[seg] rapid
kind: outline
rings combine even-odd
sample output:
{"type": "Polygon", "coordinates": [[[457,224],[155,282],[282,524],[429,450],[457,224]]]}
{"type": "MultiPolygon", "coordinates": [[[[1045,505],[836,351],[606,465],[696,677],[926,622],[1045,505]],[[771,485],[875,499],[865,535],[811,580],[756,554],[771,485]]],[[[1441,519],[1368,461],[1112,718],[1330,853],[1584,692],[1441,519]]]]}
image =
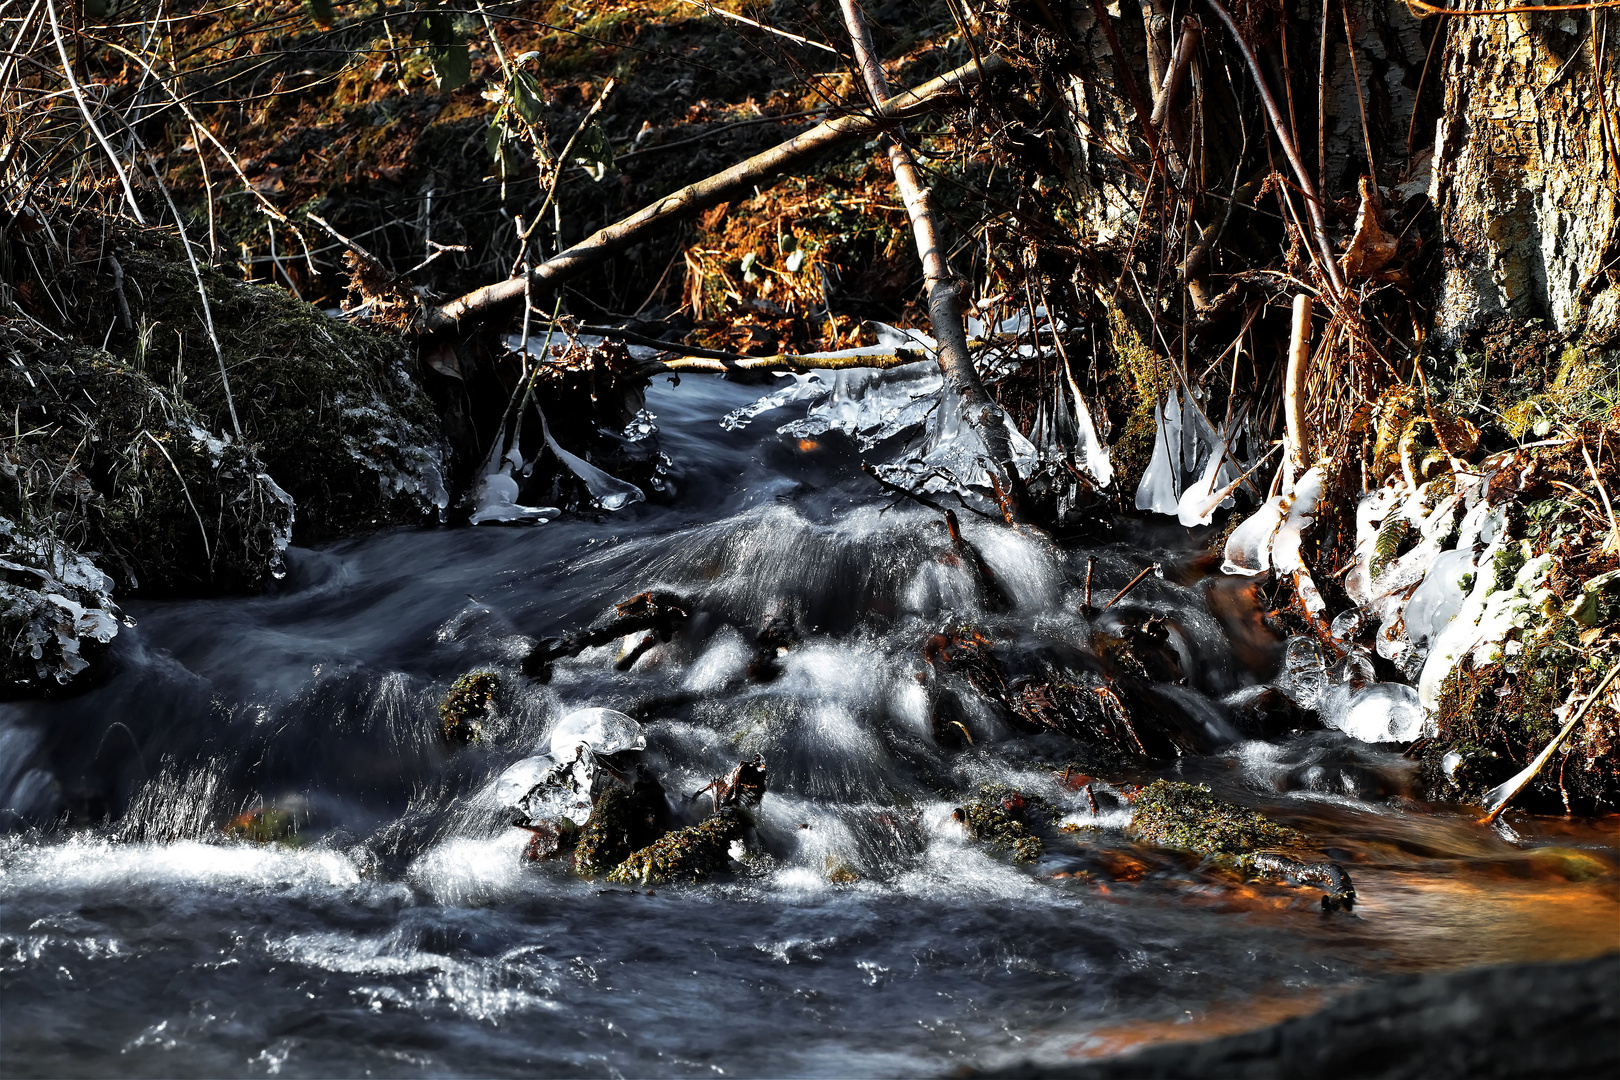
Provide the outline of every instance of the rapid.
{"type": "Polygon", "coordinates": [[[745,426],[720,423],[759,398],[760,388],[691,375],[646,395],[672,468],[666,498],[528,526],[391,531],[317,550],[290,550],[286,577],[264,596],[129,604],[102,684],[58,700],[0,704],[0,1052],[7,1075],[933,1075],[1031,1060],[1055,1063],[1264,1024],[1394,973],[1590,955],[1615,947],[1620,865],[1612,823],[1530,817],[1486,829],[1464,809],[1420,802],[1414,765],[1393,749],[1319,729],[1246,740],[1231,715],[1245,691],[1278,678],[1285,643],[1265,629],[1253,584],[1221,575],[1200,531],[1116,521],[1094,541],[1055,543],[961,513],[963,533],[1003,587],[1005,603],[989,606],[935,511],[886,494],[861,469],[862,447],[836,432],[776,431],[804,413],[791,399],[745,426]],[[1210,747],[1124,780],[1192,779],[1308,834],[1355,877],[1356,910],[1323,914],[1314,889],[1242,880],[1126,840],[1127,802],[1090,803],[1064,770],[1081,752],[1065,735],[1021,732],[989,708],[959,714],[963,738],[942,738],[931,714],[925,641],[960,622],[980,626],[1005,662],[1085,666],[1100,635],[1145,612],[1166,620],[1185,679],[1162,688],[1210,747]],[[494,790],[502,771],[541,748],[559,717],[588,705],[624,710],[645,725],[647,765],[688,820],[702,816],[705,784],[758,753],[770,775],[756,818],[760,854],[703,884],[637,889],[577,878],[561,863],[531,863],[494,790]],[[518,670],[536,640],[585,625],[615,602],[653,588],[686,598],[693,618],[622,671],[611,644],[559,661],[546,684],[518,670]],[[968,838],[952,811],[989,782],[1042,794],[1076,827],[1031,865],[1015,865],[968,838]],[[480,743],[447,747],[435,709],[454,678],[476,668],[499,672],[505,691],[480,743]],[[749,677],[753,637],[770,617],[791,620],[797,636],[769,682],[749,677]],[[297,819],[292,840],[260,844],[226,834],[233,818],[265,807],[297,819]],[[1111,609],[1094,610],[1155,562],[1161,566],[1111,609]]]}

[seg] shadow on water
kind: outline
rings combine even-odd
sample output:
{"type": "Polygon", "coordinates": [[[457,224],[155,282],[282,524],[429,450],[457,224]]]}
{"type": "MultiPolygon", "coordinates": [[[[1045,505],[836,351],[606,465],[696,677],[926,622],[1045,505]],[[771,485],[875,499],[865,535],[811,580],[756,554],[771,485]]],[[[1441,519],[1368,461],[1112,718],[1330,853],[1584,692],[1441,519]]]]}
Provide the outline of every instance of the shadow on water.
{"type": "Polygon", "coordinates": [[[673,499],[535,527],[394,532],[291,556],[288,578],[264,597],[132,605],[105,683],[69,700],[0,706],[0,788],[11,833],[0,842],[0,984],[7,1019],[0,1034],[7,1074],[930,1074],[1024,1059],[1072,1060],[1185,1033],[1235,1030],[1302,1010],[1381,975],[1532,957],[1585,956],[1613,946],[1620,903],[1613,822],[1518,821],[1516,839],[1478,828],[1457,811],[1413,803],[1410,764],[1331,732],[1297,733],[1274,743],[1238,741],[1225,698],[1271,678],[1280,655],[1245,586],[1209,576],[1185,533],[1126,525],[1106,542],[1068,549],[963,519],[1006,596],[989,604],[934,513],[878,498],[847,441],[777,438],[775,413],[733,432],[715,422],[759,391],[694,377],[648,394],[677,473],[673,499]],[[951,822],[951,808],[984,782],[1039,792],[1084,819],[1085,799],[1054,771],[1076,748],[1060,735],[1024,736],[990,713],[962,715],[971,747],[938,740],[923,687],[922,642],[952,622],[979,625],[1012,668],[1046,657],[1083,667],[1099,634],[1159,614],[1185,683],[1156,689],[1215,750],[1172,769],[1305,830],[1353,872],[1361,903],[1354,915],[1322,916],[1313,891],[1241,880],[1125,841],[1123,811],[1100,814],[1026,869],[986,855],[951,822]],[[621,708],[646,720],[649,764],[677,800],[756,752],[772,771],[757,830],[768,857],[749,875],[645,893],[582,881],[553,866],[530,867],[491,790],[502,769],[535,751],[562,713],[587,704],[621,708]],[[517,666],[535,640],[583,625],[614,601],[654,587],[686,598],[694,617],[621,673],[613,644],[559,662],[549,685],[522,678],[517,666]],[[476,667],[501,672],[504,689],[484,743],[453,753],[439,736],[435,707],[453,678],[476,667]],[[301,823],[295,845],[226,841],[222,824],[261,804],[283,808],[301,823]],[[797,640],[769,683],[747,678],[756,633],[769,616],[790,622],[797,640]],[[1165,565],[1107,614],[1085,617],[1084,581],[1106,599],[1153,561],[1165,565]]]}

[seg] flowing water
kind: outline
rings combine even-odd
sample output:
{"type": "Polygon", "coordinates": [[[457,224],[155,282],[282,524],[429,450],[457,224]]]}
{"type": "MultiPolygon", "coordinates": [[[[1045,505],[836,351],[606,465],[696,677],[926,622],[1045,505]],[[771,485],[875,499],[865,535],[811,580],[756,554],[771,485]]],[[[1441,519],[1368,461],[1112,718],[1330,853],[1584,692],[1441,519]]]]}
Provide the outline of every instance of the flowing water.
{"type": "Polygon", "coordinates": [[[1389,974],[1519,959],[1585,956],[1616,947],[1620,861],[1610,823],[1516,819],[1514,835],[1476,827],[1463,811],[1415,803],[1409,762],[1321,730],[1270,743],[1238,741],[1220,699],[1274,676],[1282,646],[1262,629],[1248,585],[1214,576],[1185,531],[1126,525],[1104,542],[1061,547],[965,517],[964,530],[1010,595],[1011,609],[987,610],[935,512],[881,498],[843,437],[779,437],[788,408],[738,430],[718,421],[759,394],[710,377],[649,392],[678,490],[672,501],[531,527],[397,531],[290,557],[289,576],[265,597],[131,605],[104,684],[62,701],[0,705],[0,995],[0,1057],[7,1075],[726,1075],[932,1074],[1032,1059],[1058,1062],[1268,1022],[1389,974]],[[1149,610],[1166,616],[1188,684],[1164,689],[1215,748],[1167,770],[1306,830],[1352,873],[1361,901],[1354,914],[1322,915],[1314,890],[1237,879],[1125,841],[1123,805],[1105,798],[1097,814],[1058,768],[1076,749],[1063,736],[1020,734],[988,709],[960,713],[973,741],[937,739],[922,644],[951,622],[976,621],[1011,669],[1033,656],[1082,667],[1094,632],[1149,610]],[[646,719],[647,762],[688,821],[702,818],[708,796],[686,797],[755,752],[766,756],[771,787],[757,815],[762,859],[703,885],[638,890],[575,879],[560,863],[530,864],[493,787],[504,767],[536,751],[559,716],[584,705],[616,706],[646,719]],[[534,640],[585,624],[613,602],[653,587],[683,595],[695,609],[687,628],[620,673],[614,645],[559,662],[549,685],[523,679],[516,666],[534,640]],[[951,809],[991,780],[1045,795],[1082,826],[1027,867],[985,853],[952,820],[951,809]],[[435,707],[453,678],[477,667],[504,673],[506,690],[483,743],[455,752],[440,737],[435,707]],[[770,614],[792,620],[801,636],[769,683],[747,677],[754,634],[770,614]],[[223,825],[255,807],[280,808],[301,823],[289,844],[228,839],[223,825]],[[1165,566],[1101,618],[1081,616],[1088,568],[1099,604],[1155,560],[1165,566]]]}

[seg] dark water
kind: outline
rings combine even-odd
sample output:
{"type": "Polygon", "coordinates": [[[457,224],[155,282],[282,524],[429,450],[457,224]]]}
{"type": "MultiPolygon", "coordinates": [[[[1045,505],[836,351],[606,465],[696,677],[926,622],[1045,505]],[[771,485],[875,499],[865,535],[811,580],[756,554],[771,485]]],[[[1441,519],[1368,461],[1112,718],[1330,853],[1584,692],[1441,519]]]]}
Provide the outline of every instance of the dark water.
{"type": "Polygon", "coordinates": [[[1026,1058],[1060,1060],[1265,1022],[1391,972],[1594,953],[1617,946],[1619,861],[1612,824],[1518,820],[1515,837],[1477,828],[1464,813],[1412,803],[1409,764],[1324,731],[1276,744],[1235,742],[1175,770],[1307,830],[1352,871],[1362,902],[1354,916],[1322,916],[1312,890],[1243,882],[1128,845],[1112,802],[1097,816],[1051,769],[1074,749],[1059,736],[1023,737],[988,712],[963,714],[972,747],[940,746],[930,721],[922,641],[954,619],[977,620],[1005,658],[1083,659],[1095,631],[1148,610],[1168,616],[1190,687],[1168,691],[1214,742],[1232,737],[1220,698],[1269,677],[1278,655],[1241,586],[1204,577],[1185,532],[1125,532],[1105,544],[1067,549],[967,520],[964,528],[1015,600],[1011,612],[988,611],[933,513],[880,500],[848,443],[777,437],[788,409],[729,433],[716,420],[761,391],[693,377],[649,395],[680,490],[675,502],[531,528],[395,532],[292,557],[289,577],[270,597],[132,606],[105,685],[64,702],[0,706],[0,874],[0,1063],[7,1075],[764,1075],[937,1074],[1026,1058]],[[647,716],[648,761],[689,818],[706,804],[681,800],[746,756],[763,752],[772,774],[757,831],[767,856],[748,873],[649,894],[577,880],[555,865],[529,866],[490,789],[504,767],[537,750],[557,717],[580,705],[610,705],[647,716]],[[583,624],[615,600],[655,586],[688,596],[698,612],[685,632],[620,674],[613,645],[561,663],[547,687],[522,679],[515,666],[535,638],[583,624]],[[974,847],[949,818],[964,794],[989,781],[1010,782],[1058,801],[1081,827],[1030,867],[1015,867],[974,847]],[[507,673],[507,691],[485,744],[453,754],[438,735],[435,705],[453,678],[478,666],[507,673]],[[754,632],[770,612],[789,612],[803,638],[770,684],[744,678],[754,632]],[[295,815],[302,847],[227,840],[221,827],[238,813],[267,805],[295,815]],[[1088,558],[1100,598],[1158,559],[1167,565],[1096,626],[1080,616],[1088,558]],[[855,883],[831,884],[832,867],[856,871],[855,883]]]}

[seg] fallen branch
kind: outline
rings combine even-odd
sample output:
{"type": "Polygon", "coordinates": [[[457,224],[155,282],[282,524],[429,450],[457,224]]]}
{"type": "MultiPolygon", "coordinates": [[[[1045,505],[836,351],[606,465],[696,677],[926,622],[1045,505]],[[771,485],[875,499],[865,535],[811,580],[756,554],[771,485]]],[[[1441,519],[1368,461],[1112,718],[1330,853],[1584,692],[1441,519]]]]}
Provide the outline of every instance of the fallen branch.
{"type": "Polygon", "coordinates": [[[421,318],[422,331],[466,330],[465,322],[477,322],[523,298],[526,286],[534,292],[552,288],[642,240],[650,232],[721,203],[831,147],[880,131],[894,120],[941,108],[944,100],[978,83],[982,78],[1003,75],[1013,68],[1004,58],[991,55],[963,66],[885,101],[870,114],[852,114],[832,119],[723,171],[669,195],[604,228],[534,268],[526,278],[521,276],[481,288],[425,312],[421,318]]]}
{"type": "MultiPolygon", "coordinates": [[[[991,485],[1010,524],[1024,522],[1024,486],[1014,464],[1003,413],[985,389],[969,353],[961,305],[962,282],[950,271],[929,195],[909,150],[898,137],[885,140],[895,183],[909,215],[927,289],[929,317],[938,347],[938,361],[945,381],[945,394],[955,393],[966,421],[984,443],[988,457],[986,464],[991,485]]],[[[879,112],[887,112],[893,100],[865,21],[856,0],[840,0],[860,73],[879,112]]]]}
{"type": "Polygon", "coordinates": [[[1512,799],[1531,781],[1598,700],[1620,672],[1620,663],[1616,663],[1561,730],[1526,768],[1501,785],[1487,792],[1484,803],[1488,813],[1479,820],[1479,824],[1490,824],[1498,817],[1512,799]]]}

